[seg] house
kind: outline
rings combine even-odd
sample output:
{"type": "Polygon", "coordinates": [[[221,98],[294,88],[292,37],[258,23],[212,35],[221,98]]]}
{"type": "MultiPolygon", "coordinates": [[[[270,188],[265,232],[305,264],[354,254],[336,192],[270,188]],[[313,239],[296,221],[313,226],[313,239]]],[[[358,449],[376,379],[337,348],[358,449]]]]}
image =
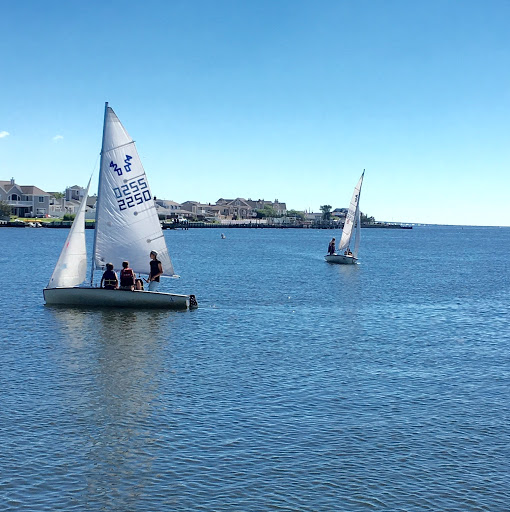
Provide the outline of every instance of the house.
{"type": "Polygon", "coordinates": [[[334,218],[345,219],[346,215],[347,215],[348,209],[346,208],[335,208],[331,213],[331,217],[334,218]]]}
{"type": "Polygon", "coordinates": [[[16,185],[14,178],[9,181],[0,181],[0,201],[4,201],[10,206],[13,214],[20,217],[44,217],[50,214],[50,194],[35,186],[16,185]]]}
{"type": "Polygon", "coordinates": [[[255,210],[262,209],[266,206],[270,206],[276,211],[278,215],[285,215],[287,211],[286,207],[286,203],[280,203],[277,198],[275,201],[270,201],[262,199],[254,200],[248,199],[246,202],[255,210]]]}
{"type": "MultiPolygon", "coordinates": [[[[67,187],[64,193],[63,197],[59,197],[63,194],[54,192],[50,192],[50,215],[56,217],[62,217],[67,214],[75,214],[77,213],[85,192],[85,188],[76,185],[71,187],[67,187]]],[[[86,219],[95,219],[95,206],[97,199],[97,195],[92,196],[87,196],[85,212],[86,212],[86,219]]]]}
{"type": "Polygon", "coordinates": [[[243,219],[252,218],[257,215],[254,209],[244,198],[228,199],[221,198],[216,201],[216,206],[221,208],[216,208],[215,211],[218,211],[218,214],[225,217],[230,217],[233,219],[243,219]]]}
{"type": "Polygon", "coordinates": [[[158,216],[166,218],[166,219],[171,218],[183,218],[192,216],[191,212],[182,208],[181,204],[174,201],[169,200],[157,199],[155,196],[154,200],[158,216]]]}
{"type": "Polygon", "coordinates": [[[208,215],[209,205],[203,204],[196,201],[187,201],[181,204],[181,209],[191,214],[190,216],[196,218],[204,218],[208,215]]]}
{"type": "Polygon", "coordinates": [[[84,188],[77,185],[73,185],[75,186],[68,187],[66,188],[65,193],[65,197],[66,201],[76,201],[81,202],[81,201],[85,194],[85,190],[84,188]]]}
{"type": "Polygon", "coordinates": [[[313,212],[305,212],[305,221],[316,222],[318,222],[322,220],[322,216],[323,216],[322,212],[315,213],[313,212]]]}

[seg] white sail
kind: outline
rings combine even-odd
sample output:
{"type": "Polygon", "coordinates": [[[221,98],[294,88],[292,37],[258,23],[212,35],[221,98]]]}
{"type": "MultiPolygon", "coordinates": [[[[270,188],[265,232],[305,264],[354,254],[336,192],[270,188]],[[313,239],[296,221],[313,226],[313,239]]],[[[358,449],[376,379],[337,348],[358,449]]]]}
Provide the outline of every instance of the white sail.
{"type": "Polygon", "coordinates": [[[78,211],[69,232],[65,243],[47,287],[49,288],[72,287],[79,285],[85,280],[87,269],[87,260],[85,234],[85,212],[86,202],[90,185],[90,179],[88,185],[78,211]]]}
{"type": "Polygon", "coordinates": [[[163,268],[163,275],[174,276],[174,271],[147,178],[133,141],[112,109],[106,105],[99,183],[93,258],[96,268],[104,268],[107,262],[111,262],[115,269],[120,269],[123,261],[127,260],[135,272],[149,274],[150,251],[156,251],[163,268]]]}
{"type": "Polygon", "coordinates": [[[360,195],[364,174],[364,170],[354,190],[351,200],[349,208],[345,221],[340,242],[336,251],[341,254],[350,246],[353,228],[356,222],[357,211],[359,212],[358,206],[359,204],[360,195]]]}
{"type": "Polygon", "coordinates": [[[358,204],[355,216],[355,228],[354,241],[353,258],[357,258],[359,250],[360,241],[361,227],[361,222],[360,213],[359,202],[358,204]]]}

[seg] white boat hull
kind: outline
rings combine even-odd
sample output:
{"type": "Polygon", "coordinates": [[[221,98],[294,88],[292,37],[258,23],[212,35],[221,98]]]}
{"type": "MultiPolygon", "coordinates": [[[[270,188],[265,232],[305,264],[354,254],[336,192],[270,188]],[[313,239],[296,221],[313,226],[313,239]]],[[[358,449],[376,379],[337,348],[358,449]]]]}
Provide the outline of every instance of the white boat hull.
{"type": "Polygon", "coordinates": [[[197,307],[195,296],[136,290],[135,291],[125,290],[108,290],[100,288],[83,287],[44,288],[43,293],[46,304],[52,305],[75,306],[129,308],[181,309],[185,309],[197,307]]]}
{"type": "Polygon", "coordinates": [[[352,256],[336,254],[332,254],[334,255],[327,255],[325,256],[325,260],[330,263],[343,264],[356,264],[358,259],[352,256]]]}

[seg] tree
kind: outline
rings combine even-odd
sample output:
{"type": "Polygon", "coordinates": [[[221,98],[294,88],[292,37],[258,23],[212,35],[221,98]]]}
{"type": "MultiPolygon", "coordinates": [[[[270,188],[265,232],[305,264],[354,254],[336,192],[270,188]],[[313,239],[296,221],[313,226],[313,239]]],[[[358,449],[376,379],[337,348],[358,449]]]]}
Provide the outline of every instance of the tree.
{"type": "Polygon", "coordinates": [[[375,222],[375,218],[372,216],[369,217],[361,212],[360,219],[362,224],[363,223],[373,223],[375,222]]]}
{"type": "Polygon", "coordinates": [[[4,201],[0,201],[0,217],[10,217],[11,213],[12,212],[11,207],[8,203],[4,201]]]}
{"type": "Polygon", "coordinates": [[[331,210],[332,206],[330,205],[323,205],[319,207],[322,212],[322,219],[325,220],[330,220],[331,216],[331,210]]]}
{"type": "Polygon", "coordinates": [[[52,195],[56,198],[54,199],[60,199],[64,197],[65,197],[65,193],[63,192],[56,192],[52,195]]]}
{"type": "Polygon", "coordinates": [[[277,211],[270,205],[266,205],[261,209],[256,210],[257,216],[257,218],[272,218],[277,217],[279,216],[277,211]]]}
{"type": "Polygon", "coordinates": [[[300,211],[298,211],[291,209],[293,210],[288,210],[286,214],[287,217],[294,217],[298,219],[303,220],[305,219],[305,215],[304,212],[300,211]]]}

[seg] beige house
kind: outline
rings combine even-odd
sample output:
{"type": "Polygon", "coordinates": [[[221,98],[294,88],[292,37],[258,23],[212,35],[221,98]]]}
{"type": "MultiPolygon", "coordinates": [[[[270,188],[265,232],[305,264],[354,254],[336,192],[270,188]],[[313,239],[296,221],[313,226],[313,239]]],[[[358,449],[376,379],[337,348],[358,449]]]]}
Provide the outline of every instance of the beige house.
{"type": "Polygon", "coordinates": [[[13,215],[21,217],[44,217],[50,214],[50,194],[35,186],[17,185],[13,177],[8,181],[0,181],[0,201],[6,202],[11,208],[13,215]]]}
{"type": "Polygon", "coordinates": [[[229,199],[220,198],[216,203],[216,206],[220,207],[218,210],[220,215],[224,217],[229,217],[233,219],[244,219],[256,217],[256,213],[252,206],[243,198],[229,199]]]}
{"type": "Polygon", "coordinates": [[[200,203],[196,201],[187,201],[181,204],[181,208],[191,214],[191,217],[198,218],[205,218],[209,216],[210,205],[200,203]]]}
{"type": "Polygon", "coordinates": [[[186,218],[191,217],[191,212],[183,209],[181,204],[174,201],[169,200],[157,199],[155,198],[155,202],[156,210],[159,216],[165,217],[167,219],[173,219],[186,218]]]}
{"type": "Polygon", "coordinates": [[[277,200],[273,201],[268,201],[261,199],[255,201],[250,199],[247,200],[243,198],[229,199],[220,198],[216,203],[216,206],[220,215],[227,217],[241,219],[246,219],[255,218],[257,214],[256,211],[263,208],[268,205],[272,207],[276,211],[278,215],[283,215],[287,212],[285,203],[281,203],[277,200]]]}

